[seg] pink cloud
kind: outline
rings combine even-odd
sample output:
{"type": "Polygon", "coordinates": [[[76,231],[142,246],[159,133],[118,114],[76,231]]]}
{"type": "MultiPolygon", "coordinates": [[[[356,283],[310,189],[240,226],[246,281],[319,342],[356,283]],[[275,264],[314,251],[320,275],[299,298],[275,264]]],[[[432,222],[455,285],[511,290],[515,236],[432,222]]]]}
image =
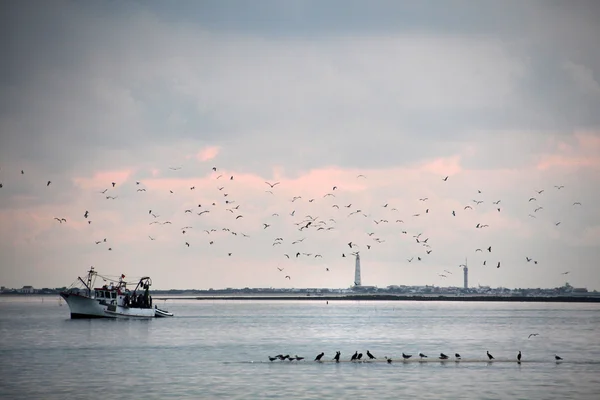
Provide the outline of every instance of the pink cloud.
{"type": "Polygon", "coordinates": [[[585,133],[577,133],[573,135],[574,140],[574,144],[569,144],[565,142],[558,142],[555,146],[556,152],[543,155],[539,160],[536,167],[539,170],[547,170],[553,168],[596,168],[600,166],[600,138],[597,134],[585,133]]]}
{"type": "Polygon", "coordinates": [[[84,189],[96,189],[112,187],[112,181],[118,186],[128,181],[134,171],[130,169],[124,169],[126,170],[106,171],[97,172],[90,178],[77,177],[72,179],[76,185],[84,189]]]}
{"type": "Polygon", "coordinates": [[[199,151],[196,157],[199,161],[205,162],[213,159],[218,155],[220,151],[220,147],[214,146],[208,146],[199,151]]]}

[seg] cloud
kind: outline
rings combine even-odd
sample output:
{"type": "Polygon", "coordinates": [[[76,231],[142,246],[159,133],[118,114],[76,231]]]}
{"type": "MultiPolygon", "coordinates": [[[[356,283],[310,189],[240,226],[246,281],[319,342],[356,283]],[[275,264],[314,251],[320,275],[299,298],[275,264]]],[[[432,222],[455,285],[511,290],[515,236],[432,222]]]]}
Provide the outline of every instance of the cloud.
{"type": "Polygon", "coordinates": [[[196,156],[200,161],[205,162],[213,159],[219,154],[220,148],[216,146],[211,146],[209,147],[203,148],[196,156]]]}
{"type": "Polygon", "coordinates": [[[352,259],[340,257],[350,240],[361,246],[366,282],[384,286],[391,283],[446,284],[436,273],[469,257],[477,281],[493,285],[530,286],[562,284],[553,274],[578,255],[572,282],[600,287],[593,267],[599,255],[596,231],[600,216],[592,206],[599,201],[598,185],[600,110],[597,5],[588,1],[567,8],[545,2],[504,4],[456,2],[445,8],[426,2],[327,2],[259,2],[250,7],[236,2],[181,2],[176,9],[161,2],[121,3],[107,6],[59,1],[30,4],[12,3],[0,13],[0,49],[7,60],[0,64],[0,233],[0,263],[11,266],[0,271],[3,285],[62,285],[91,264],[117,273],[154,275],[160,287],[287,286],[347,286],[352,280],[352,259]],[[411,237],[423,231],[434,249],[416,268],[404,260],[425,250],[411,237]],[[499,271],[482,268],[483,257],[472,249],[494,243],[493,261],[504,262],[499,271]],[[307,214],[325,221],[324,229],[297,230],[307,214]],[[541,267],[523,277],[523,255],[539,257],[541,267]],[[275,265],[293,273],[293,281],[279,279],[275,265]],[[544,209],[535,213],[527,199],[535,195],[544,209]],[[324,255],[296,257],[296,250],[324,255]],[[59,225],[53,217],[64,216],[69,222],[59,225]],[[286,237],[282,245],[272,245],[275,237],[286,237]],[[478,223],[491,225],[489,229],[474,228],[478,223]],[[264,181],[281,183],[271,189],[264,181]],[[82,215],[89,210],[91,225],[82,215]],[[110,244],[94,244],[105,237],[110,244]],[[290,243],[305,236],[303,244],[290,243]]]}

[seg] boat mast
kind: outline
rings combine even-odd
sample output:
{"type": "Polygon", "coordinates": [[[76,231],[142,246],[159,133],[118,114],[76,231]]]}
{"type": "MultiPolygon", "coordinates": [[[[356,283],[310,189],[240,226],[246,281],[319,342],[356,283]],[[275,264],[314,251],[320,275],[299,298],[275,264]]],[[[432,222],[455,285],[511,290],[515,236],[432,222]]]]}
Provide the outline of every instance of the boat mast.
{"type": "Polygon", "coordinates": [[[89,272],[88,270],[87,283],[82,280],[81,277],[78,277],[78,278],[88,290],[88,297],[91,297],[91,292],[92,278],[95,274],[94,268],[95,267],[91,266],[89,272]]]}

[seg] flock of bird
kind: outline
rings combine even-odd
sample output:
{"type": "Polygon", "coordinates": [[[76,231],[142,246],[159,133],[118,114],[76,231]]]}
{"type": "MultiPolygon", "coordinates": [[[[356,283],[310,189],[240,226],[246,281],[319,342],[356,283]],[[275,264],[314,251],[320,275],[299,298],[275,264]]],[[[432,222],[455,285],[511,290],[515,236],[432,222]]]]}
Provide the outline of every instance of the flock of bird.
{"type": "MultiPolygon", "coordinates": [[[[147,210],[148,226],[148,240],[154,243],[162,234],[158,227],[172,226],[187,217],[178,229],[182,246],[189,248],[201,243],[212,246],[224,240],[224,234],[248,240],[254,235],[272,235],[270,246],[283,260],[302,259],[320,260],[337,256],[343,258],[364,251],[373,251],[391,238],[383,236],[386,226],[396,225],[396,238],[403,235],[414,243],[414,254],[405,259],[409,263],[419,263],[433,252],[435,238],[415,230],[416,221],[434,214],[428,204],[429,197],[418,198],[419,208],[410,213],[399,210],[400,204],[385,201],[373,210],[350,201],[342,185],[332,185],[329,191],[308,198],[302,193],[286,199],[279,199],[279,206],[284,205],[283,209],[266,211],[260,204],[248,207],[238,202],[232,193],[240,191],[235,189],[236,180],[234,175],[221,173],[219,168],[213,167],[208,176],[214,180],[215,192],[201,194],[203,200],[212,197],[208,202],[193,203],[189,196],[179,200],[185,203],[174,210],[160,210],[158,205],[147,210]],[[322,242],[324,237],[314,235],[341,230],[347,241],[340,240],[328,247],[328,253],[321,254],[310,250],[311,243],[322,242]],[[290,217],[299,236],[290,240],[281,233],[281,215],[290,217]],[[243,232],[238,221],[248,217],[254,218],[261,213],[266,218],[255,223],[248,234],[243,232]],[[328,215],[314,215],[306,212],[307,207],[320,201],[330,210],[328,215]],[[221,227],[211,226],[202,218],[219,213],[218,218],[221,227]],[[365,220],[370,228],[364,231],[365,222],[354,223],[357,218],[365,220]],[[356,232],[359,225],[364,228],[361,234],[356,232]],[[345,228],[340,228],[341,220],[345,220],[345,228]],[[190,218],[195,215],[199,219],[196,223],[190,218]],[[175,218],[162,218],[163,213],[175,218]]],[[[98,192],[106,201],[115,202],[134,195],[147,196],[150,192],[159,190],[148,187],[141,181],[136,181],[119,193],[120,185],[113,181],[106,183],[106,187],[98,192]]],[[[461,213],[472,213],[490,203],[495,212],[502,213],[501,199],[490,200],[484,198],[482,190],[477,190],[471,201],[460,209],[435,210],[435,213],[445,213],[457,219],[461,213]]],[[[478,261],[483,266],[490,265],[501,269],[501,260],[495,256],[493,243],[480,243],[484,245],[472,249],[473,253],[482,255],[478,261]]],[[[528,218],[536,218],[543,214],[544,207],[538,204],[538,197],[547,195],[543,189],[524,201],[532,206],[528,218]]],[[[56,223],[64,225],[74,218],[79,218],[91,225],[95,210],[80,210],[79,217],[54,216],[56,223]]],[[[278,195],[283,183],[264,181],[265,205],[278,195]]],[[[293,275],[288,266],[280,264],[277,268],[283,279],[291,280],[293,275]]],[[[116,248],[107,237],[92,240],[97,245],[105,245],[108,252],[116,248]]],[[[229,243],[230,248],[219,254],[230,258],[236,254],[235,244],[229,243]]],[[[483,221],[473,225],[474,230],[494,229],[483,221]]],[[[523,262],[538,264],[538,260],[528,254],[523,254],[523,262]]],[[[448,278],[453,271],[446,269],[436,272],[440,278],[448,278]]],[[[439,185],[452,185],[452,177],[440,177],[439,185]]],[[[360,174],[355,177],[358,182],[368,182],[367,176],[360,174]]],[[[556,184],[551,190],[562,191],[566,186],[556,184]]],[[[321,261],[324,272],[329,272],[331,266],[321,261]]],[[[177,174],[181,167],[169,167],[170,172],[177,174]]],[[[10,190],[10,185],[0,182],[2,190],[10,190]]],[[[177,195],[173,189],[168,189],[168,197],[177,195]]],[[[574,201],[572,207],[582,207],[581,201],[574,201]]],[[[53,182],[48,180],[44,185],[49,188],[53,182]]],[[[194,192],[197,186],[191,185],[189,191],[194,192]]],[[[552,221],[557,228],[562,221],[552,221]]]]}
{"type": "MultiPolygon", "coordinates": [[[[368,349],[365,357],[363,360],[363,353],[355,352],[348,361],[352,362],[359,362],[372,361],[377,359],[368,349]]],[[[305,357],[285,355],[280,354],[275,356],[268,356],[269,361],[273,362],[274,361],[301,361],[305,359],[305,357]]],[[[336,351],[335,355],[331,361],[341,362],[341,351],[336,351]]],[[[316,362],[323,362],[324,352],[317,354],[314,360],[316,362]]],[[[450,359],[450,357],[441,352],[437,359],[444,361],[450,359]]],[[[405,361],[413,357],[411,354],[405,354],[403,351],[402,356],[402,360],[405,361]]],[[[493,355],[488,351],[485,351],[489,362],[495,359],[493,355]]],[[[517,362],[521,363],[522,357],[522,352],[518,351],[516,358],[517,362]]],[[[457,362],[462,360],[460,353],[455,353],[454,358],[457,362]]],[[[422,353],[418,354],[420,361],[429,357],[422,353]]],[[[393,363],[393,358],[386,356],[384,359],[389,363],[393,363]]],[[[555,361],[562,361],[563,358],[555,354],[554,357],[555,361]]]]}

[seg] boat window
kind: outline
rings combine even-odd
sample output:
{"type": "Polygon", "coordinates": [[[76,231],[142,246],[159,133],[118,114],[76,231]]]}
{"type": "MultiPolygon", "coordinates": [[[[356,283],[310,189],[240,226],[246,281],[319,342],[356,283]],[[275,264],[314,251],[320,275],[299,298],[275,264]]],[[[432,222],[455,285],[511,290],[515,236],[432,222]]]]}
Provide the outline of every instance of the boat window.
{"type": "Polygon", "coordinates": [[[116,292],[112,292],[112,298],[115,299],[116,299],[117,295],[117,293],[116,292]]]}
{"type": "Polygon", "coordinates": [[[105,292],[105,296],[106,298],[110,298],[111,296],[110,297],[110,292],[106,291],[108,292],[105,292]]]}

